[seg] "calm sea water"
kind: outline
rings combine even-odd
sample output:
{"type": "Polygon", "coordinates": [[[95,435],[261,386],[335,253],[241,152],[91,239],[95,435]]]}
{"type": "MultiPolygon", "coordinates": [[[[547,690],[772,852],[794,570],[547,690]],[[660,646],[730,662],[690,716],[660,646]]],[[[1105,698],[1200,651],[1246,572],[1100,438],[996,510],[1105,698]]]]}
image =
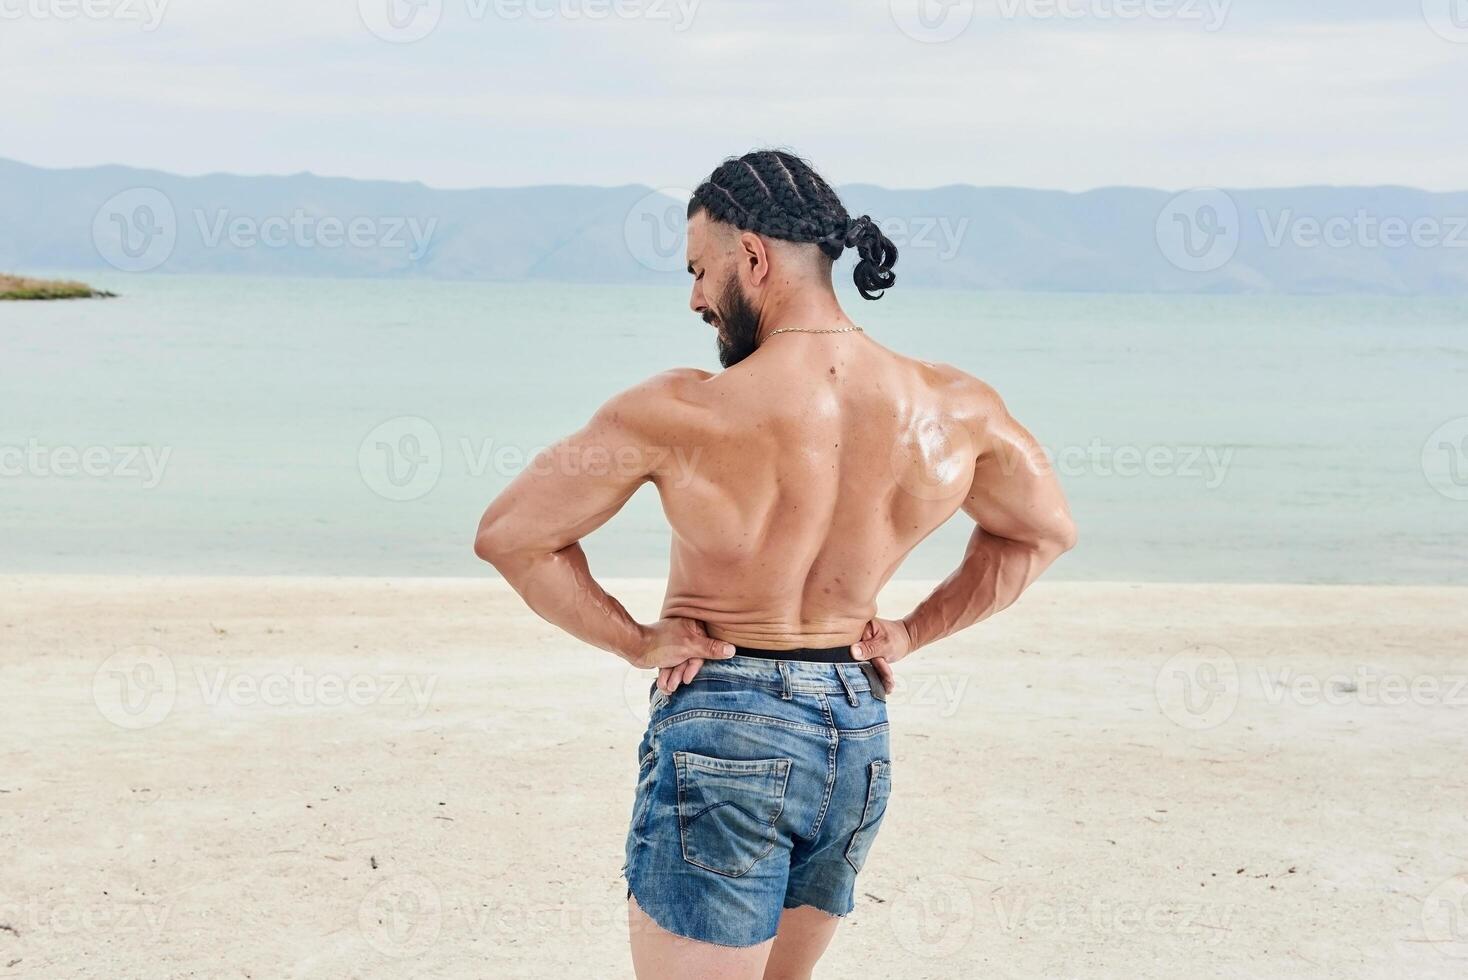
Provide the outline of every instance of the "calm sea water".
{"type": "MultiPolygon", "coordinates": [[[[667,366],[717,367],[709,330],[687,311],[682,290],[626,287],[94,275],[119,300],[0,306],[0,571],[437,575],[492,574],[471,555],[472,534],[482,509],[536,448],[577,427],[611,394],[667,366]]],[[[1082,531],[1083,545],[1055,570],[1058,578],[1168,581],[1468,582],[1468,303],[1459,300],[1005,295],[898,290],[876,305],[853,298],[853,311],[882,343],[919,356],[951,362],[991,382],[1056,458],[1082,531]]],[[[669,543],[654,494],[647,488],[587,544],[595,571],[608,575],[662,575],[669,543]]],[[[923,544],[900,573],[906,577],[940,577],[956,564],[969,530],[957,519],[923,544]]]]}

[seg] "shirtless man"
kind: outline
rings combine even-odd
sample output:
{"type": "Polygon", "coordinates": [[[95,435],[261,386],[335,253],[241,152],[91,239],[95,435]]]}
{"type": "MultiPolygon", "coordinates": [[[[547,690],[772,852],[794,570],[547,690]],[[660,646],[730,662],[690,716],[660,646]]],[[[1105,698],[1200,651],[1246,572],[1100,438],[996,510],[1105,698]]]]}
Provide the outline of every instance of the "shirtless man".
{"type": "Polygon", "coordinates": [[[885,699],[900,660],[1009,606],[1076,538],[1066,503],[1038,446],[987,385],[950,366],[913,360],[883,348],[846,317],[832,287],[832,262],[847,247],[859,250],[856,284],[868,300],[895,283],[896,249],[867,217],[852,220],[831,188],[803,160],[764,150],[724,163],[697,189],[689,205],[688,250],[692,310],[715,328],[723,371],[668,370],[611,399],[582,430],[548,450],[492,503],[479,526],[475,553],[493,564],[535,612],[576,637],[642,668],[657,668],[625,855],[632,951],[638,978],[807,978],[853,904],[854,884],[886,809],[892,773],[885,699]],[[640,625],[593,579],[579,541],[611,518],[645,482],[655,486],[674,535],[662,620],[640,625]],[[961,509],[976,525],[960,567],[901,620],[878,618],[875,598],[913,547],[961,509]]]}

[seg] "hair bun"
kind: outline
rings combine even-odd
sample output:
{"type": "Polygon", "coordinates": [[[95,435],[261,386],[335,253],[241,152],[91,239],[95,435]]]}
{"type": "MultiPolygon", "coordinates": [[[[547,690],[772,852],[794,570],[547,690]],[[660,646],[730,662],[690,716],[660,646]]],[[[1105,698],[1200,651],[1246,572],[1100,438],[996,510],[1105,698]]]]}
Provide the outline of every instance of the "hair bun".
{"type": "Polygon", "coordinates": [[[873,233],[880,234],[869,215],[863,215],[858,218],[851,220],[847,227],[844,238],[845,248],[856,248],[864,241],[871,237],[873,233]]]}
{"type": "Polygon", "coordinates": [[[847,248],[856,248],[861,258],[853,273],[854,282],[864,299],[876,300],[881,298],[882,292],[895,284],[896,277],[892,269],[898,258],[898,249],[882,232],[869,216],[864,215],[850,222],[845,237],[847,248]]]}

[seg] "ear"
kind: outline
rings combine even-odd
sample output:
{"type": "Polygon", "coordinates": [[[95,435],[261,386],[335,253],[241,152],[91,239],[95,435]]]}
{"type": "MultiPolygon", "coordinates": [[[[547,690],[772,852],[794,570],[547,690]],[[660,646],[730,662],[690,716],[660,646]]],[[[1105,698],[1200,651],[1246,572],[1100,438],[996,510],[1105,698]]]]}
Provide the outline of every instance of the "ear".
{"type": "Polygon", "coordinates": [[[742,276],[748,285],[755,287],[762,286],[771,274],[769,251],[764,240],[758,235],[751,232],[743,232],[740,236],[735,256],[739,262],[742,276]]]}

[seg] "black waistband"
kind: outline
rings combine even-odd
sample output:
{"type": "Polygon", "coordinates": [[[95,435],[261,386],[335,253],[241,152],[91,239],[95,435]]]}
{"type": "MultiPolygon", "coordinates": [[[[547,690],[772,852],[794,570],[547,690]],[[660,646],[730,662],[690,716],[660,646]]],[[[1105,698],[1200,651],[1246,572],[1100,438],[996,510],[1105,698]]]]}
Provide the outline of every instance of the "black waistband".
{"type": "Polygon", "coordinates": [[[767,650],[740,646],[736,646],[736,656],[770,660],[783,660],[800,662],[832,664],[841,663],[858,663],[851,653],[850,646],[845,646],[830,648],[802,648],[790,650],[767,650]]]}

